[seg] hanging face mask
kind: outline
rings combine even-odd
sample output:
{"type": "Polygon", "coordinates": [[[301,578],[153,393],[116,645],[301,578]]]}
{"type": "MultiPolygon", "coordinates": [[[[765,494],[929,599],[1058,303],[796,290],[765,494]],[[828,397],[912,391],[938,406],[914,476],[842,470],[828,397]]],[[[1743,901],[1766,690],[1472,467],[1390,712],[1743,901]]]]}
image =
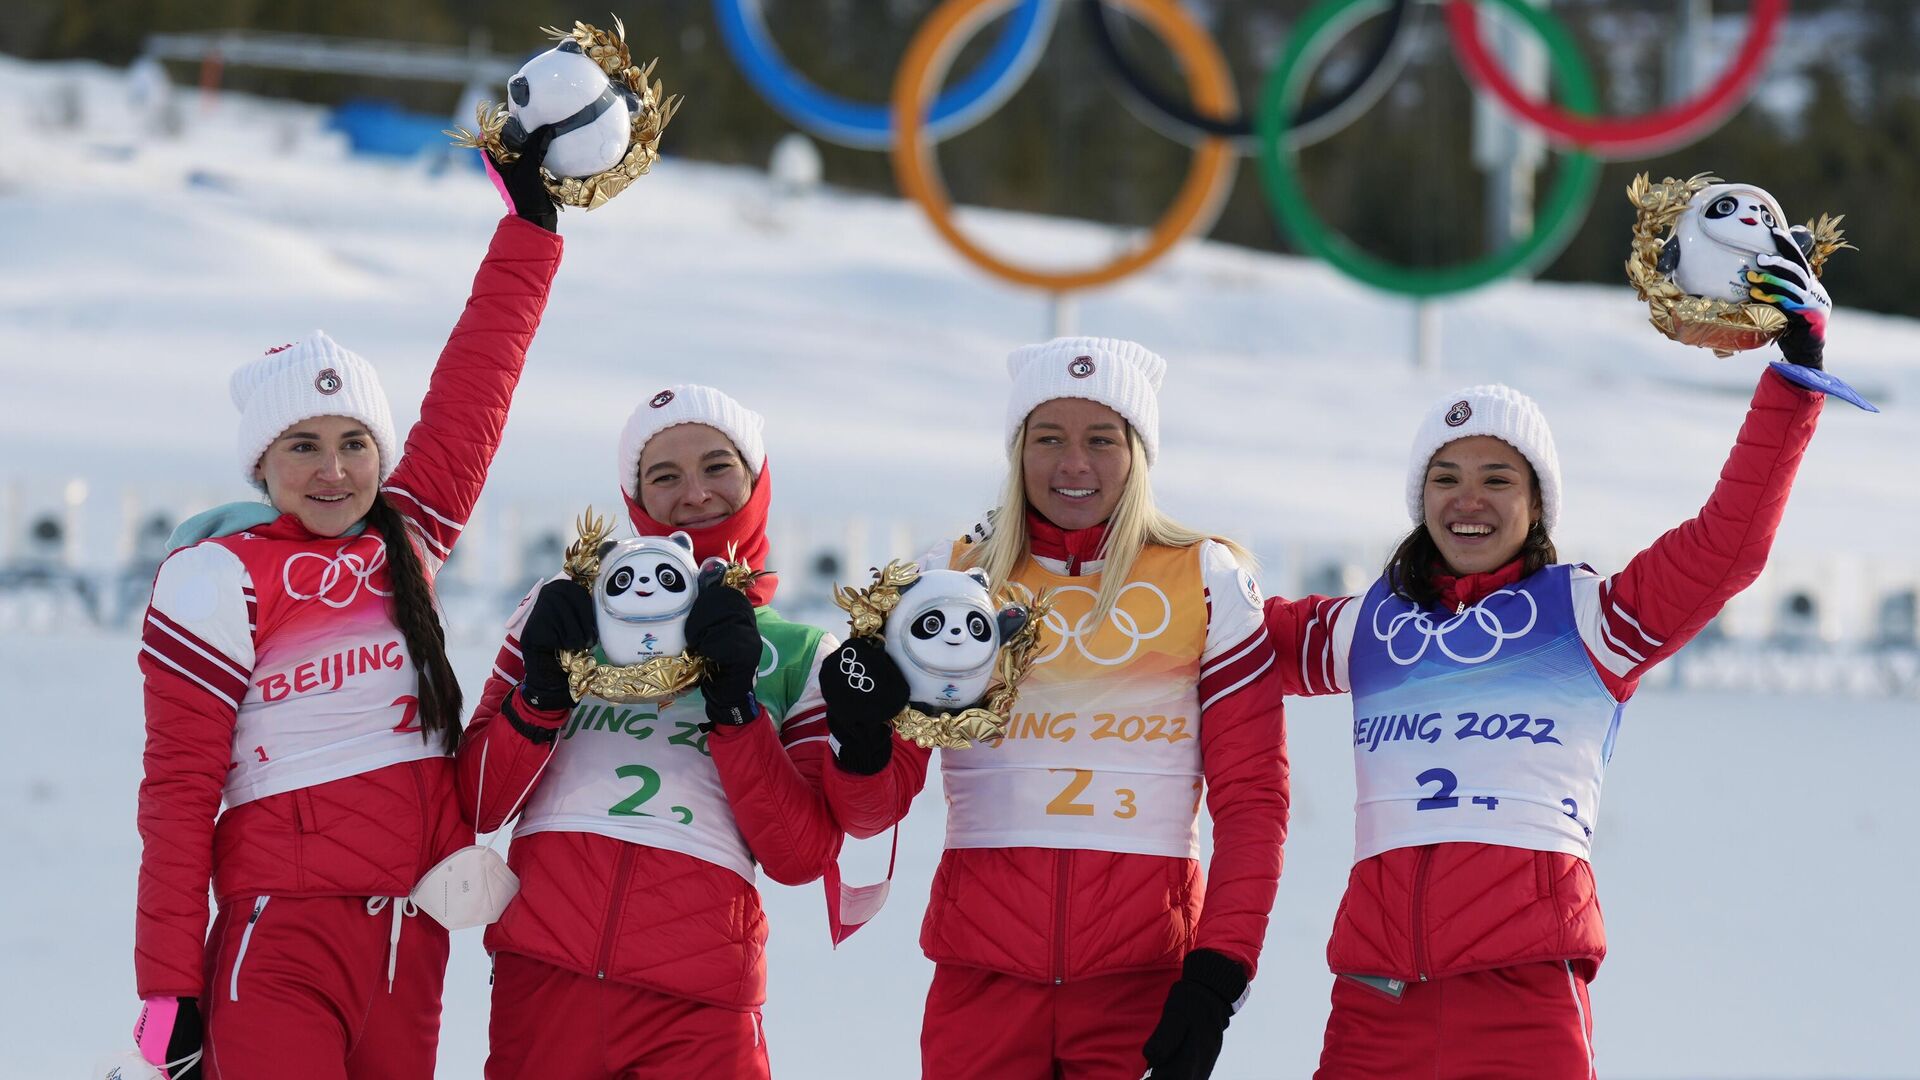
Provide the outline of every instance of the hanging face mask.
{"type": "Polygon", "coordinates": [[[450,931],[490,924],[499,918],[519,890],[519,879],[500,856],[488,845],[470,845],[452,853],[427,872],[411,893],[412,902],[450,931]]]}
{"type": "MultiPolygon", "coordinates": [[[[487,845],[469,845],[453,852],[430,869],[416,885],[409,897],[413,904],[451,931],[490,924],[498,919],[519,891],[519,879],[492,846],[537,782],[554,754],[550,752],[487,845]]],[[[488,746],[483,746],[480,774],[484,781],[488,746]]],[[[473,821],[479,821],[481,794],[477,791],[473,821]]]]}

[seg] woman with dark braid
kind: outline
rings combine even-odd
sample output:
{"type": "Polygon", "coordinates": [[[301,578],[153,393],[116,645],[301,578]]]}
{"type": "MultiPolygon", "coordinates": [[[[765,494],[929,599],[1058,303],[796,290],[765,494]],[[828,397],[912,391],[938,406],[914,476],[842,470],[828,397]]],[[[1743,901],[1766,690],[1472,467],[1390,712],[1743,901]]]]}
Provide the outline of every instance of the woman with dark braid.
{"type": "Polygon", "coordinates": [[[462,706],[431,588],[478,499],[561,254],[554,206],[539,183],[544,132],[500,178],[516,212],[501,221],[402,450],[374,367],[320,331],[239,367],[229,382],[239,421],[239,471],[268,501],[225,505],[184,523],[158,573],[141,648],[147,739],[137,822],[144,842],[137,900],[135,970],[143,1008],[134,1034],[142,1056],[167,1077],[430,1077],[434,1069],[449,934],[407,899],[426,871],[473,837],[459,807],[453,763],[462,706]],[[209,882],[219,911],[208,927],[209,882]]]}

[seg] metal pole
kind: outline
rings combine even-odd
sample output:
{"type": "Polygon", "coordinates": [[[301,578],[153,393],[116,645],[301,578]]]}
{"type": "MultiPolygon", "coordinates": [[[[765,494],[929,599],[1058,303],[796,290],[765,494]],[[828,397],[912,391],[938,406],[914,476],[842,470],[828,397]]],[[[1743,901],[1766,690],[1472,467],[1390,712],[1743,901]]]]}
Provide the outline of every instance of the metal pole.
{"type": "Polygon", "coordinates": [[[1075,333],[1077,325],[1077,298],[1071,292],[1056,292],[1050,294],[1049,317],[1052,337],[1068,336],[1075,333]]]}

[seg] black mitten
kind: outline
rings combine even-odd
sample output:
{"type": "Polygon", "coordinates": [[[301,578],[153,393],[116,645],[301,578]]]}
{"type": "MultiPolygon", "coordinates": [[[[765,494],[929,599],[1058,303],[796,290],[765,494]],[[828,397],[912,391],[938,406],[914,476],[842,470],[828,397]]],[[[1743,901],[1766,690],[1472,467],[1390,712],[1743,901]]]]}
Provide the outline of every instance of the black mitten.
{"type": "Polygon", "coordinates": [[[762,641],[751,601],[742,591],[720,583],[720,568],[702,571],[699,591],[684,625],[688,651],[707,661],[707,671],[700,682],[709,722],[716,724],[740,726],[752,720],[759,710],[753,692],[762,652],[762,641]]]}
{"type": "Polygon", "coordinates": [[[576,704],[558,655],[561,650],[580,652],[590,648],[597,642],[597,627],[590,592],[570,579],[560,578],[543,585],[519,636],[525,672],[521,686],[522,696],[530,706],[541,710],[570,709],[576,704]]]}
{"type": "Polygon", "coordinates": [[[826,705],[829,729],[839,745],[838,762],[849,771],[867,776],[880,772],[890,760],[892,733],[890,721],[908,705],[909,692],[905,677],[877,641],[857,637],[842,644],[823,660],[818,677],[826,705]]]}
{"type": "Polygon", "coordinates": [[[518,151],[518,157],[510,164],[502,165],[488,155],[488,166],[495,174],[518,216],[549,231],[557,231],[558,207],[544,186],[540,168],[554,135],[553,127],[549,125],[531,131],[520,146],[510,148],[518,151]]]}
{"type": "Polygon", "coordinates": [[[1236,961],[1212,950],[1198,949],[1186,956],[1181,977],[1170,989],[1160,1020],[1142,1049],[1153,1080],[1205,1080],[1213,1070],[1236,1002],[1244,994],[1248,980],[1245,969],[1236,961]]]}

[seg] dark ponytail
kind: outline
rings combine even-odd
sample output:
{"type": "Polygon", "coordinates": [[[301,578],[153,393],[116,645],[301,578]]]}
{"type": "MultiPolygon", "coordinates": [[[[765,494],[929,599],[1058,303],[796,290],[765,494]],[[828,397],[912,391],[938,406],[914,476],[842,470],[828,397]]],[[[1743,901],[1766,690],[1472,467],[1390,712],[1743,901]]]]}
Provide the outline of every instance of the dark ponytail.
{"type": "Polygon", "coordinates": [[[403,520],[382,495],[377,493],[365,520],[384,540],[392,592],[391,605],[393,617],[403,634],[418,675],[418,711],[423,739],[430,741],[438,734],[449,751],[456,749],[461,731],[462,693],[447,656],[444,630],[436,612],[427,576],[403,520]]]}

